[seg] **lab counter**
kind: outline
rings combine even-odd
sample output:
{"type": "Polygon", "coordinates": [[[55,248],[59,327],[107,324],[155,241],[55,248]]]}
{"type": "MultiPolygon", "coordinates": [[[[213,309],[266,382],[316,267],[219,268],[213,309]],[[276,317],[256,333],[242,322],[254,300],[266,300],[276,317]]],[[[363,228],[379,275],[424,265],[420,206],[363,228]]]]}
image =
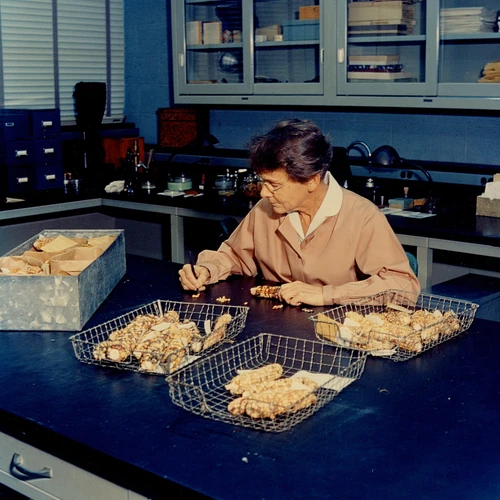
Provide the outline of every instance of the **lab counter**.
{"type": "MultiPolygon", "coordinates": [[[[83,364],[74,355],[68,332],[0,332],[1,369],[0,376],[0,466],[0,481],[34,498],[44,498],[39,491],[52,491],[53,497],[74,500],[93,498],[153,499],[206,497],[222,500],[364,498],[413,499],[499,499],[500,439],[497,426],[500,415],[500,394],[498,384],[499,323],[476,319],[469,331],[407,361],[399,363],[369,356],[362,377],[345,389],[333,401],[287,432],[275,433],[240,427],[195,415],[172,404],[164,377],[83,364]],[[52,478],[14,480],[8,469],[15,453],[21,456],[27,469],[52,469],[52,478]],[[43,454],[32,459],[31,451],[43,454]]],[[[178,283],[178,264],[128,255],[127,273],[86,326],[94,326],[157,298],[214,303],[219,296],[231,297],[231,305],[249,304],[250,308],[245,329],[236,342],[264,332],[315,340],[309,312],[289,306],[275,311],[272,301],[252,298],[249,291],[257,279],[235,277],[211,287],[197,299],[183,292],[178,283]]]]}

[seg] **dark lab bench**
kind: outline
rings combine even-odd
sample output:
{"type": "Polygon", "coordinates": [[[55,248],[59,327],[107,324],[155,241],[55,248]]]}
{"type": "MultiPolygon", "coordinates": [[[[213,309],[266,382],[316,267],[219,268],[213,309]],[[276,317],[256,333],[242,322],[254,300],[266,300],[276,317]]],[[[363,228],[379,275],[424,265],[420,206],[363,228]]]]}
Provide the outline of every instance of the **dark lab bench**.
{"type": "MultiPolygon", "coordinates": [[[[500,395],[498,384],[499,323],[475,319],[470,331],[402,363],[369,357],[364,374],[326,406],[288,432],[270,433],[239,427],[196,416],[172,404],[164,378],[80,363],[74,356],[68,332],[0,332],[2,367],[0,374],[0,432],[105,480],[131,495],[117,498],[189,498],[197,496],[221,499],[321,499],[336,498],[441,499],[499,499],[500,437],[497,426],[500,415],[500,395]]],[[[128,256],[127,274],[85,327],[90,327],[157,298],[194,301],[179,288],[177,277],[178,265],[162,261],[128,256]]],[[[273,311],[271,301],[252,299],[248,290],[256,281],[237,277],[213,286],[199,299],[213,304],[218,296],[229,295],[234,306],[248,301],[250,308],[246,327],[239,340],[264,332],[315,339],[308,313],[293,307],[273,311]]],[[[73,490],[68,500],[89,499],[85,491],[73,490]]],[[[36,485],[49,479],[31,480],[36,485]]]]}

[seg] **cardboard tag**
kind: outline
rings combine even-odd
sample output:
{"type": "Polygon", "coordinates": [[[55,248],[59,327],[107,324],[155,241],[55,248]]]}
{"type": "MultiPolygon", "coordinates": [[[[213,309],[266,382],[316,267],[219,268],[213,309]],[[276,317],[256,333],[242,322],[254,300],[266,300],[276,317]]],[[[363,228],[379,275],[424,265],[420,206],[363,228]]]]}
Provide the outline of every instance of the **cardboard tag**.
{"type": "Polygon", "coordinates": [[[52,257],[51,262],[51,275],[68,275],[73,276],[79,274],[103,253],[103,250],[97,247],[77,247],[66,252],[52,257]]]}
{"type": "Polygon", "coordinates": [[[66,237],[62,235],[58,235],[58,236],[48,243],[40,248],[41,251],[54,254],[57,253],[61,253],[71,248],[73,248],[79,245],[78,242],[70,238],[66,237]]]}

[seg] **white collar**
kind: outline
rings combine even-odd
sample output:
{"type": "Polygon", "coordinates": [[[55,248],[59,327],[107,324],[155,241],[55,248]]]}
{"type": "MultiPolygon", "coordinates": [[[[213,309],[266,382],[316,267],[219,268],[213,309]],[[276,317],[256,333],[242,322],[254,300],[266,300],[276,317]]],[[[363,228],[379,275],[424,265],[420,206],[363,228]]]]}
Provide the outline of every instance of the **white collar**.
{"type": "Polygon", "coordinates": [[[315,215],[308,229],[307,234],[304,235],[298,212],[293,211],[288,213],[289,220],[296,231],[301,241],[310,234],[325,221],[326,218],[334,216],[338,214],[342,205],[343,193],[342,189],[331,173],[327,172],[323,181],[324,183],[328,185],[328,189],[324,199],[318,211],[315,215]]]}

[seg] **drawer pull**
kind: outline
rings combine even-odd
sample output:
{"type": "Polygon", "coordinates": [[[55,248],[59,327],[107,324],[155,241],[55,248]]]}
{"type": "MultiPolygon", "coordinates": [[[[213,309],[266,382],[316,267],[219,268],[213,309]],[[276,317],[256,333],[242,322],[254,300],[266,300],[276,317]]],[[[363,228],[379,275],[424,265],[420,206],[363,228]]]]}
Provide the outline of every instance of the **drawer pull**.
{"type": "Polygon", "coordinates": [[[53,122],[51,121],[42,121],[42,127],[47,128],[47,127],[51,127],[53,126],[53,122]]]}
{"type": "Polygon", "coordinates": [[[27,480],[43,478],[53,478],[53,473],[52,468],[46,467],[37,471],[32,471],[23,466],[24,461],[21,455],[14,453],[11,463],[10,468],[10,473],[15,477],[22,480],[27,480]]]}
{"type": "Polygon", "coordinates": [[[56,179],[56,175],[54,174],[46,174],[45,177],[46,180],[49,181],[54,180],[56,179]]]}
{"type": "Polygon", "coordinates": [[[17,157],[28,156],[28,151],[26,150],[15,150],[15,156],[17,157]]]}
{"type": "Polygon", "coordinates": [[[29,179],[28,177],[17,177],[17,181],[19,185],[20,184],[26,183],[30,180],[29,179]]]}
{"type": "Polygon", "coordinates": [[[52,154],[56,151],[55,150],[54,148],[43,148],[43,154],[52,154]]]}

